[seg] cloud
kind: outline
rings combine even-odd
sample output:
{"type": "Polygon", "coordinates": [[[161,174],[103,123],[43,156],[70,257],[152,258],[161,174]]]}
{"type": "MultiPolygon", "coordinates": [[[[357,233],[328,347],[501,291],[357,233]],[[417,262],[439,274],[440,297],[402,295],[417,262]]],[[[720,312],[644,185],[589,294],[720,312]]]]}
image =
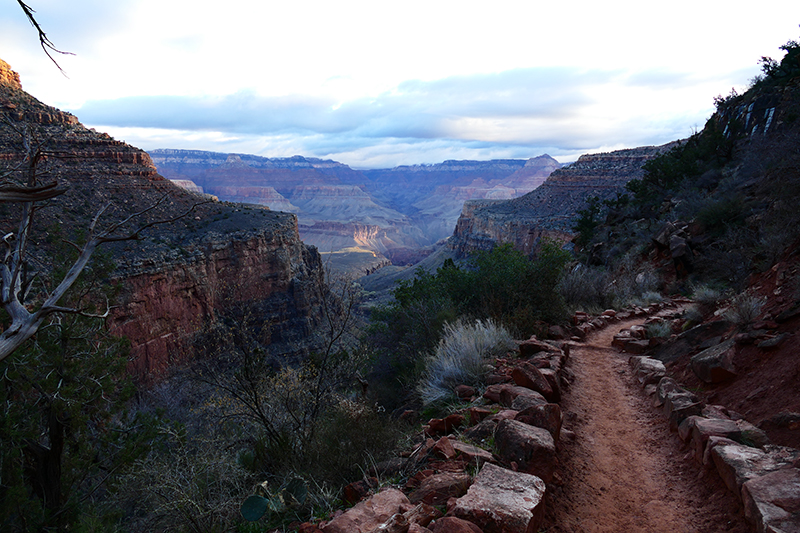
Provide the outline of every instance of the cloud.
{"type": "Polygon", "coordinates": [[[303,155],[332,158],[359,167],[441,161],[437,157],[455,158],[532,157],[545,152],[573,159],[578,154],[603,147],[660,144],[690,135],[692,127],[701,127],[712,110],[713,87],[718,80],[664,70],[633,72],[621,70],[590,70],[574,68],[527,68],[496,73],[454,76],[432,81],[408,80],[374,97],[363,97],[341,102],[328,97],[301,95],[266,97],[249,90],[221,96],[144,96],[89,101],[72,110],[85,123],[99,125],[106,129],[132,131],[150,148],[186,146],[177,135],[209,143],[213,138],[216,148],[241,146],[239,151],[271,156],[303,155]],[[179,144],[153,146],[146,131],[169,132],[152,137],[179,144]]]}

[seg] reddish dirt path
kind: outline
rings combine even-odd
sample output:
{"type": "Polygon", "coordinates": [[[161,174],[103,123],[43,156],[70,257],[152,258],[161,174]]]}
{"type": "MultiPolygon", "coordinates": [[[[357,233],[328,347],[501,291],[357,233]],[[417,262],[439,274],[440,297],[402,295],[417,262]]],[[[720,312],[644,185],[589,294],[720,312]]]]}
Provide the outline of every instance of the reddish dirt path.
{"type": "Polygon", "coordinates": [[[573,441],[562,441],[559,453],[561,464],[561,483],[552,493],[549,506],[546,532],[580,533],[716,533],[724,531],[744,533],[748,531],[740,503],[725,487],[716,472],[705,470],[696,462],[677,436],[669,431],[665,418],[649,404],[649,400],[633,382],[627,363],[627,357],[611,347],[612,336],[621,329],[642,321],[634,320],[615,324],[590,336],[586,343],[572,345],[570,367],[576,376],[562,403],[565,416],[564,427],[577,435],[573,441]]]}

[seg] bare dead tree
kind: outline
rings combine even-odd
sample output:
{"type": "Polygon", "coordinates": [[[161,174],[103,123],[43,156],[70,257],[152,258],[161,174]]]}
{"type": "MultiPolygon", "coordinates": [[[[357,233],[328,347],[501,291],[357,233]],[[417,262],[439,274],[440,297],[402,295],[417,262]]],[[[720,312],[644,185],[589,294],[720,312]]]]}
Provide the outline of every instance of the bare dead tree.
{"type": "MultiPolygon", "coordinates": [[[[38,165],[47,154],[41,143],[35,142],[31,133],[26,131],[23,142],[25,157],[21,164],[0,176],[0,202],[21,203],[21,214],[17,233],[10,232],[0,238],[0,246],[4,251],[0,265],[0,305],[9,314],[10,324],[0,335],[0,361],[4,360],[36,332],[48,316],[58,312],[87,314],[85,310],[60,306],[59,302],[74,284],[98,247],[106,243],[140,239],[143,231],[156,225],[172,223],[186,215],[203,202],[194,204],[186,211],[175,217],[142,224],[127,232],[123,229],[166,201],[168,196],[164,196],[152,205],[104,228],[100,228],[100,220],[111,204],[106,204],[99,209],[90,223],[86,240],[82,246],[66,241],[80,253],[63,278],[38,307],[32,310],[28,296],[34,276],[29,275],[28,255],[37,203],[63,194],[67,190],[54,181],[41,185],[38,165]],[[24,175],[24,183],[16,183],[9,178],[16,172],[24,175]]],[[[108,315],[108,305],[105,314],[92,316],[104,317],[108,315]]]]}
{"type": "Polygon", "coordinates": [[[35,10],[21,0],[17,0],[17,2],[25,14],[28,20],[37,32],[41,48],[49,58],[63,74],[64,71],[52,55],[54,53],[65,55],[74,55],[74,54],[57,49],[39,24],[35,17],[35,10]]]}

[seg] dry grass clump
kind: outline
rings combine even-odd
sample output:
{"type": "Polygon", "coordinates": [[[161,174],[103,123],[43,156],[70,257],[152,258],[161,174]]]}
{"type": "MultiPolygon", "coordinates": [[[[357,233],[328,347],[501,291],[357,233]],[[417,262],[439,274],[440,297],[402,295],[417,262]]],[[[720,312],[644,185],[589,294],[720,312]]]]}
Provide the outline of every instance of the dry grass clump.
{"type": "Polygon", "coordinates": [[[418,387],[418,391],[424,404],[429,405],[452,397],[456,386],[462,384],[477,385],[482,381],[487,369],[487,364],[492,358],[503,354],[513,347],[513,338],[505,328],[491,320],[478,320],[472,323],[461,320],[445,325],[442,338],[434,354],[428,359],[425,371],[418,387]]]}
{"type": "Polygon", "coordinates": [[[728,308],[723,314],[724,318],[728,320],[740,328],[743,328],[754,322],[761,313],[761,309],[764,303],[763,299],[746,293],[742,293],[732,299],[728,308]]]}

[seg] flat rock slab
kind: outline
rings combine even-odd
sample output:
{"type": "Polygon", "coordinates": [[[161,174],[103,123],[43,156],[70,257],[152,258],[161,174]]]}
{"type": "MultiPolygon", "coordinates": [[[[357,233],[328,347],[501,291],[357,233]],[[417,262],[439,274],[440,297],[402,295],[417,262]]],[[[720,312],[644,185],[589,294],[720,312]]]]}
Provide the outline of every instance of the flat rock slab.
{"type": "Polygon", "coordinates": [[[800,468],[786,468],[749,480],[743,485],[742,494],[745,510],[745,517],[755,526],[757,533],[800,533],[800,468]]]}
{"type": "Polygon", "coordinates": [[[543,480],[533,475],[512,471],[486,463],[465,496],[458,499],[448,514],[474,523],[487,533],[526,533],[539,531],[544,515],[544,504],[545,484],[543,480]]]}
{"type": "Polygon", "coordinates": [[[402,511],[402,507],[410,504],[408,498],[400,491],[396,489],[387,489],[359,503],[321,528],[324,533],[368,533],[387,522],[396,514],[402,511]]]}

